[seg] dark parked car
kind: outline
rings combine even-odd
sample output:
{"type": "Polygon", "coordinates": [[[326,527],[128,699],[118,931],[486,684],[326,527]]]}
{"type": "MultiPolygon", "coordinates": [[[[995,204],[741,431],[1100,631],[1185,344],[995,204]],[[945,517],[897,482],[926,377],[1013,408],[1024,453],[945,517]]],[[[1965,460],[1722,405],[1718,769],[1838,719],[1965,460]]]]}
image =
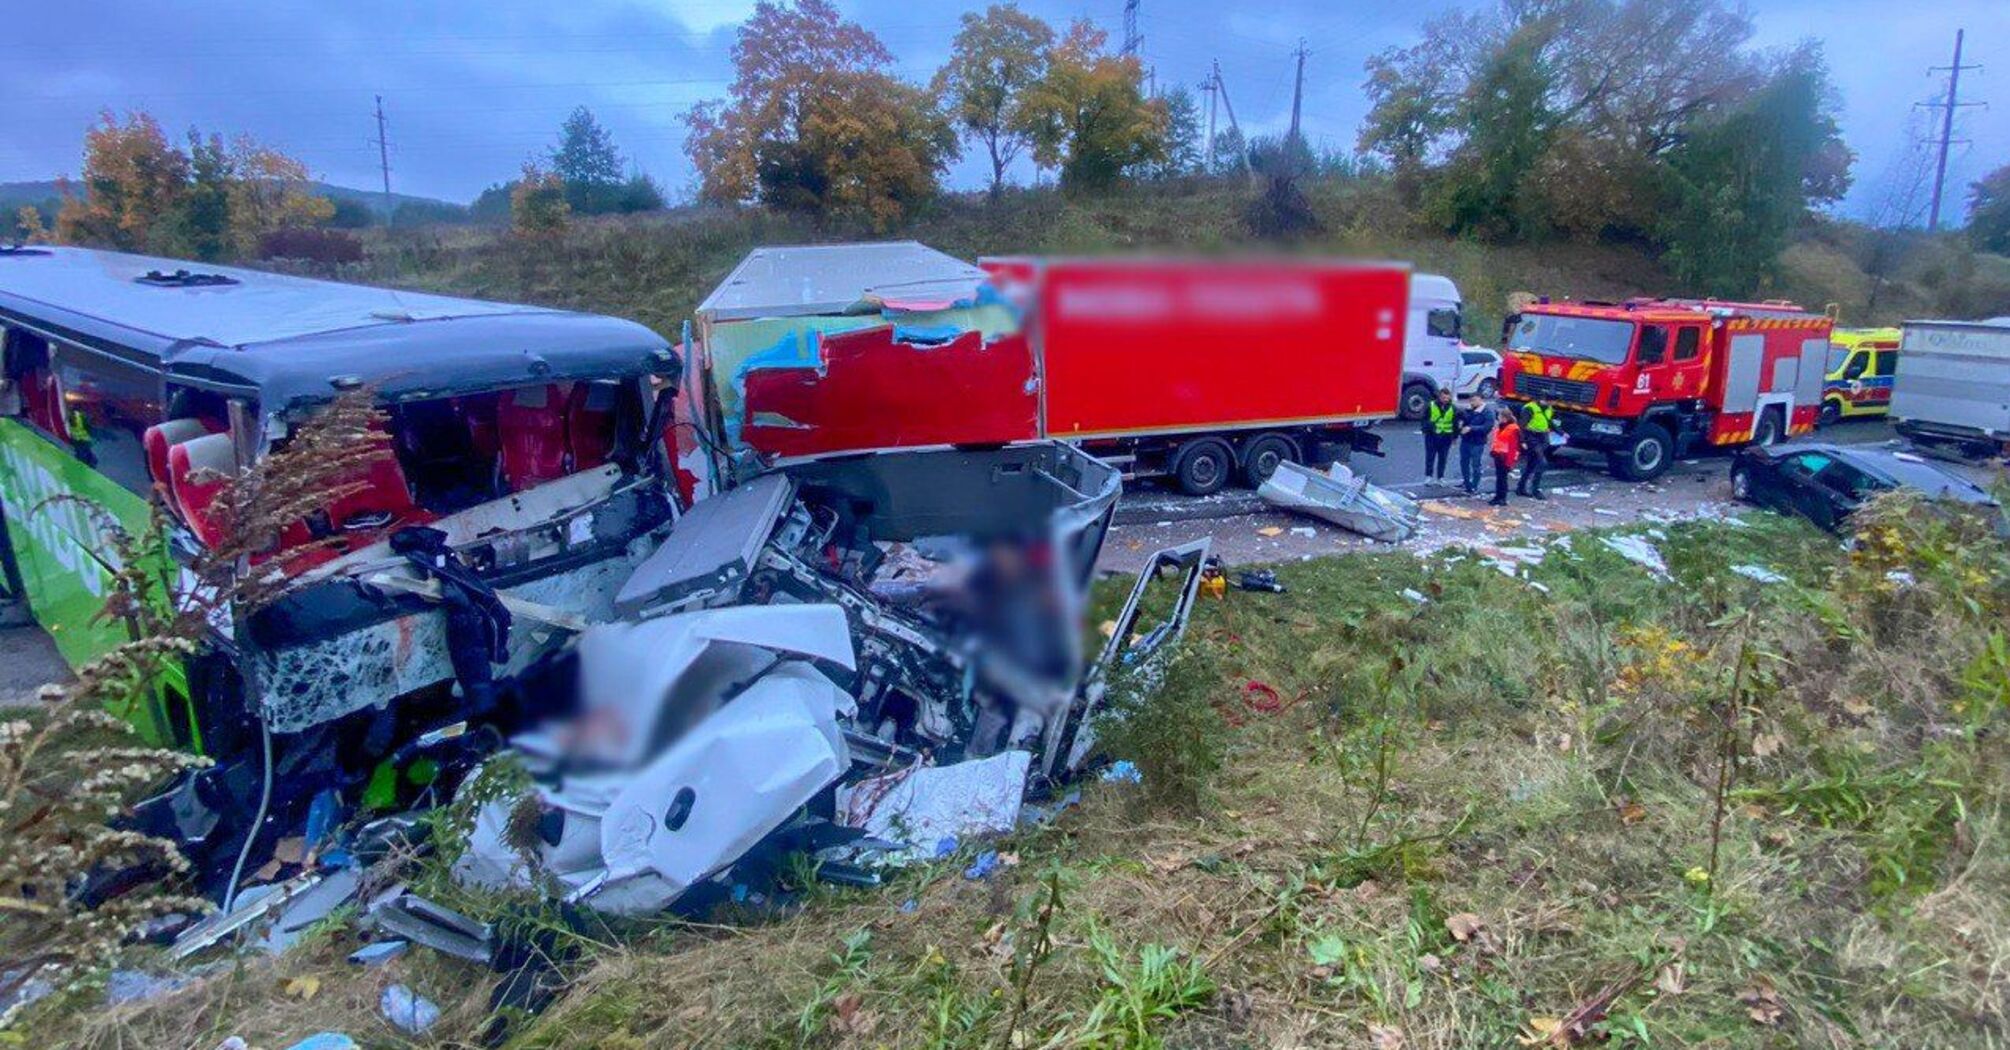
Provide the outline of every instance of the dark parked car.
{"type": "Polygon", "coordinates": [[[1836,530],[1849,514],[1880,492],[1904,488],[1921,492],[1930,497],[1968,504],[1994,506],[1997,501],[1983,488],[1912,453],[1879,448],[1850,447],[1823,443],[1747,448],[1739,452],[1730,473],[1733,497],[1784,513],[1800,515],[1829,530],[1836,530]]]}

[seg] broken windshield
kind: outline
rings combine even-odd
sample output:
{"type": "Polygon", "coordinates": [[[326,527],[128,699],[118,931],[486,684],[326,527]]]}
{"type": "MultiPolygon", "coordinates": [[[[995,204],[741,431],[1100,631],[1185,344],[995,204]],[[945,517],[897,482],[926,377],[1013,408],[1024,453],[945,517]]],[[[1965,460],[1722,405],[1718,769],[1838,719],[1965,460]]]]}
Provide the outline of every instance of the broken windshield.
{"type": "Polygon", "coordinates": [[[1521,314],[1513,325],[1508,340],[1510,349],[1550,356],[1578,358],[1616,365],[1625,363],[1631,345],[1634,326],[1630,321],[1544,314],[1521,314]]]}

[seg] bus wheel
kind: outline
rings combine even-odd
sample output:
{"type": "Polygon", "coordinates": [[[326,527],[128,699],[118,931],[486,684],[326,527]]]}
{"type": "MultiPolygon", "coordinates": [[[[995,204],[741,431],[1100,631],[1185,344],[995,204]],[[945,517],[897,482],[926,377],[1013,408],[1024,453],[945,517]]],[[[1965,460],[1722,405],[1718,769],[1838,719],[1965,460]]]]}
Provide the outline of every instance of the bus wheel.
{"type": "Polygon", "coordinates": [[[1189,442],[1182,447],[1175,458],[1173,471],[1182,490],[1189,495],[1198,496],[1211,495],[1221,490],[1228,481],[1234,460],[1232,451],[1226,442],[1216,438],[1202,438],[1189,442]]]}
{"type": "Polygon", "coordinates": [[[1281,463],[1289,461],[1295,462],[1298,458],[1295,447],[1289,439],[1277,434],[1264,434],[1249,440],[1242,449],[1239,466],[1242,480],[1251,488],[1256,488],[1273,475],[1281,463]]]}
{"type": "Polygon", "coordinates": [[[1623,447],[1612,456],[1612,465],[1622,478],[1632,481],[1652,480],[1667,471],[1673,460],[1673,441],[1667,430],[1657,424],[1644,424],[1638,428],[1623,447]]]}
{"type": "Polygon", "coordinates": [[[1833,399],[1824,401],[1818,419],[1818,424],[1823,427],[1833,426],[1842,419],[1842,407],[1840,402],[1833,399]]]}
{"type": "Polygon", "coordinates": [[[1776,406],[1767,408],[1762,414],[1755,428],[1752,443],[1757,446],[1766,447],[1778,443],[1782,435],[1781,410],[1776,406]]]}

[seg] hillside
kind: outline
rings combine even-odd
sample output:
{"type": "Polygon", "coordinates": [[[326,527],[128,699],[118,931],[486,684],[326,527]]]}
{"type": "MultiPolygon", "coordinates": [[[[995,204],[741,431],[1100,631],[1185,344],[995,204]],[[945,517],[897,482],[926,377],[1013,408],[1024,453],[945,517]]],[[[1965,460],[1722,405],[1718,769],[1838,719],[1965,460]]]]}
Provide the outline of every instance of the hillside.
{"type": "MultiPolygon", "coordinates": [[[[63,187],[55,180],[29,181],[0,182],[0,215],[9,214],[24,205],[46,206],[44,210],[53,210],[54,202],[60,202],[63,187]]],[[[379,191],[346,187],[323,182],[314,182],[310,184],[312,191],[336,201],[353,201],[369,209],[379,209],[384,197],[379,191]]],[[[395,206],[415,205],[427,208],[464,209],[465,205],[429,197],[395,193],[391,196],[395,206]]]]}
{"type": "MultiPolygon", "coordinates": [[[[1266,249],[1248,235],[1240,220],[1247,191],[1215,181],[1144,186],[1106,196],[1076,199],[1051,191],[1014,191],[995,204],[978,195],[947,197],[890,231],[863,231],[767,212],[682,209],[648,215],[577,221],[564,237],[530,244],[499,230],[440,227],[373,235],[369,261],[345,277],[497,298],[518,299],[630,316],[672,336],[701,299],[749,249],[764,244],[914,238],[963,258],[1012,253],[1211,252],[1266,249]]],[[[1638,245],[1561,243],[1502,246],[1444,237],[1415,229],[1401,205],[1374,183],[1339,181],[1313,185],[1310,197],[1324,229],[1287,250],[1397,259],[1455,278],[1469,302],[1469,330],[1476,341],[1491,342],[1509,293],[1516,291],[1584,298],[1683,293],[1654,258],[1638,245]]],[[[1986,316],[2010,312],[2010,258],[1973,254],[1955,239],[1871,232],[1852,225],[1823,221],[1806,228],[1782,259],[1779,282],[1762,293],[1820,306],[1835,302],[1845,324],[1891,323],[1915,315],[1986,316]],[[1874,283],[1861,263],[1883,248],[1885,279],[1874,283]]]]}

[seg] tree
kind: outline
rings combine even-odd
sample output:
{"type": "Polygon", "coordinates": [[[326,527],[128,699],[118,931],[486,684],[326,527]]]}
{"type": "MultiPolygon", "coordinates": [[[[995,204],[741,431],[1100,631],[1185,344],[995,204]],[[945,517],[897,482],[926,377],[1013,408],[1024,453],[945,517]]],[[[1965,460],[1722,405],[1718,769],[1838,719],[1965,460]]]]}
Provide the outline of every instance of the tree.
{"type": "Polygon", "coordinates": [[[1547,150],[1557,116],[1548,103],[1554,73],[1544,54],[1555,30],[1553,23],[1545,21],[1521,25],[1502,48],[1490,56],[1458,106],[1458,119],[1469,131],[1448,163],[1446,173],[1426,212],[1453,233],[1471,233],[1499,240],[1521,239],[1542,231],[1547,218],[1528,194],[1530,176],[1547,150]]]}
{"type": "Polygon", "coordinates": [[[86,133],[81,197],[67,196],[57,218],[57,236],[64,243],[86,244],[131,251],[149,249],[181,204],[189,183],[189,158],[171,146],[156,120],[144,112],[131,112],[123,124],[107,109],[86,133]]]}
{"type": "Polygon", "coordinates": [[[32,204],[24,204],[18,210],[15,217],[16,231],[14,238],[15,243],[24,244],[46,244],[51,238],[50,232],[46,227],[41,209],[32,204]]]}
{"type": "Polygon", "coordinates": [[[576,108],[561,126],[559,142],[550,152],[551,170],[564,183],[567,199],[573,211],[582,214],[597,214],[617,210],[624,182],[623,161],[608,132],[584,105],[576,108]]]}
{"type": "Polygon", "coordinates": [[[1806,217],[1811,205],[1836,201],[1848,190],[1851,153],[1841,142],[1835,116],[1837,105],[1819,46],[1809,43],[1784,58],[1757,92],[1725,112],[1691,119],[1681,134],[1681,145],[1670,154],[1671,200],[1664,231],[1670,269],[1693,292],[1724,296],[1751,295],[1772,274],[1791,230],[1806,217]]]}
{"type": "Polygon", "coordinates": [[[955,131],[924,92],[887,74],[893,58],[878,38],[856,23],[843,20],[830,0],[762,0],[740,29],[732,52],[736,73],[727,101],[702,102],[684,116],[691,131],[684,146],[699,173],[702,198],[719,203],[763,202],[772,206],[862,218],[879,228],[890,224],[916,204],[935,195],[939,176],[957,151],[955,131]]]}
{"type": "Polygon", "coordinates": [[[1314,159],[1302,136],[1278,136],[1261,136],[1251,142],[1248,154],[1252,170],[1261,180],[1261,191],[1245,210],[1245,221],[1253,233],[1261,237],[1286,238],[1318,230],[1320,225],[1297,182],[1314,170],[1314,159]]]}
{"type": "Polygon", "coordinates": [[[1051,52],[1046,75],[1028,90],[1020,110],[1020,126],[1033,145],[1033,159],[1043,167],[1059,168],[1062,187],[1069,189],[1095,189],[1109,186],[1128,171],[1161,161],[1165,156],[1168,118],[1164,105],[1143,95],[1141,63],[1134,57],[1106,54],[1107,34],[1085,19],[1074,22],[1064,40],[1051,52]]]}
{"type": "Polygon", "coordinates": [[[1996,169],[1971,185],[1969,199],[1968,236],[1977,250],[2010,255],[2010,164],[1996,169]]]}
{"type": "Polygon", "coordinates": [[[1176,86],[1160,98],[1166,118],[1163,157],[1148,166],[1148,174],[1155,179],[1176,178],[1199,173],[1202,164],[1203,132],[1197,103],[1192,93],[1183,86],[1176,86]]]}
{"type": "Polygon", "coordinates": [[[1232,126],[1217,129],[1209,155],[1214,172],[1224,171],[1240,173],[1243,167],[1248,146],[1239,130],[1232,126]]]}
{"type": "Polygon", "coordinates": [[[235,177],[234,162],[218,136],[203,137],[192,128],[188,134],[191,184],[178,216],[178,251],[200,260],[214,261],[229,257],[233,250],[231,184],[235,177]]]}
{"type": "Polygon", "coordinates": [[[547,238],[561,235],[569,228],[571,208],[567,199],[565,182],[554,172],[540,167],[533,161],[525,161],[520,178],[511,186],[510,197],[512,230],[517,234],[529,237],[547,238]]]}
{"type": "Polygon", "coordinates": [[[963,13],[962,26],[954,39],[950,59],[936,75],[931,89],[947,102],[949,115],[956,125],[984,145],[992,167],[991,194],[994,200],[1002,190],[1006,168],[1020,155],[1029,141],[1020,112],[1026,93],[1046,75],[1048,53],[1055,35],[1044,21],[1020,11],[1014,3],[994,4],[982,14],[963,13]]]}
{"type": "Polygon", "coordinates": [[[232,141],[228,179],[229,225],[234,250],[241,256],[254,256],[264,235],[280,229],[317,226],[333,217],[335,210],[332,200],[314,191],[309,170],[303,162],[246,135],[239,135],[232,141]]]}

